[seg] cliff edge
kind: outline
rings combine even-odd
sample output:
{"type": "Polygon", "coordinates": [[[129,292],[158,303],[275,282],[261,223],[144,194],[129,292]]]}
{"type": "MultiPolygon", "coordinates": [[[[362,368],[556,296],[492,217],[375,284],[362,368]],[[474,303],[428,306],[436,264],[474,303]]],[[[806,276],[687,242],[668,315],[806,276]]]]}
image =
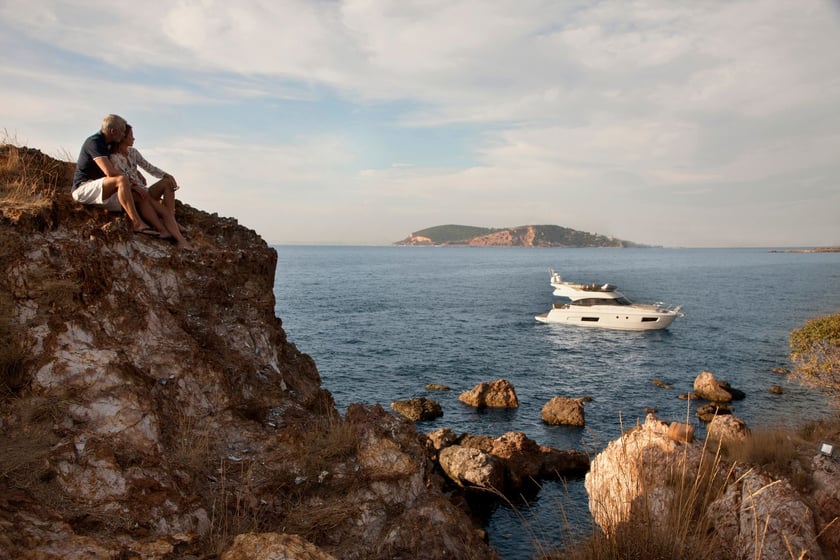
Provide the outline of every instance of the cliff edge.
{"type": "Polygon", "coordinates": [[[196,250],[183,252],[164,241],[132,234],[124,217],[73,203],[68,191],[74,164],[54,160],[36,150],[0,145],[0,558],[236,558],[234,536],[264,538],[264,534],[294,534],[305,541],[306,559],[317,545],[325,558],[493,558],[493,554],[465,514],[448,500],[412,424],[375,407],[354,405],[342,420],[311,358],[289,343],[274,310],[273,282],[278,255],[255,233],[236,222],[178,203],[177,217],[196,250]]]}

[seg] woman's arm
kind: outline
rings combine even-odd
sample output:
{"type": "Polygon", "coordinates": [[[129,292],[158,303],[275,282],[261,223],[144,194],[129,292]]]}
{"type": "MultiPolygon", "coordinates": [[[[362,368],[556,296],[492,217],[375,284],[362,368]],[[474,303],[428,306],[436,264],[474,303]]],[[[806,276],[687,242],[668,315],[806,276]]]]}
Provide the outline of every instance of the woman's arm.
{"type": "Polygon", "coordinates": [[[153,176],[157,178],[162,178],[169,174],[148,162],[141,154],[139,151],[132,147],[128,149],[132,151],[136,164],[153,176]]]}
{"type": "Polygon", "coordinates": [[[119,153],[112,153],[109,158],[111,163],[118,173],[127,176],[133,185],[138,185],[142,187],[146,187],[146,180],[138,170],[133,166],[131,164],[127,157],[119,153]]]}

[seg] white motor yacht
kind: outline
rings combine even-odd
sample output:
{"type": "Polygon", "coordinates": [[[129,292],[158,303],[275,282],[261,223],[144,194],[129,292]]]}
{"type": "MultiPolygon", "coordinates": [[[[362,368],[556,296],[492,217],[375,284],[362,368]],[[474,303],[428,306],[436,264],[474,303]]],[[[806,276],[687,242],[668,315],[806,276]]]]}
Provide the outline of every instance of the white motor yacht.
{"type": "Polygon", "coordinates": [[[551,271],[551,285],[554,289],[553,295],[569,299],[568,303],[555,303],[550,311],[535,316],[536,320],[545,323],[563,323],[584,326],[637,331],[666,329],[677,317],[685,316],[680,312],[680,307],[672,308],[660,303],[652,304],[634,303],[620,292],[611,284],[582,284],[563,281],[559,273],[551,271]]]}

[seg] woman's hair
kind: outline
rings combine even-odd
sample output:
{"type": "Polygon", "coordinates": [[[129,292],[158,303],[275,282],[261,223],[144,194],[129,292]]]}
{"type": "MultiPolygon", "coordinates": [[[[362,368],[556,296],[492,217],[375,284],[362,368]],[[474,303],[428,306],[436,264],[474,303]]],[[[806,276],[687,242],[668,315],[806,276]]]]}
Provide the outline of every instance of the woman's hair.
{"type": "Polygon", "coordinates": [[[128,136],[128,132],[132,130],[132,126],[125,122],[125,134],[123,138],[120,142],[115,142],[109,145],[109,153],[112,154],[116,153],[128,136]]]}

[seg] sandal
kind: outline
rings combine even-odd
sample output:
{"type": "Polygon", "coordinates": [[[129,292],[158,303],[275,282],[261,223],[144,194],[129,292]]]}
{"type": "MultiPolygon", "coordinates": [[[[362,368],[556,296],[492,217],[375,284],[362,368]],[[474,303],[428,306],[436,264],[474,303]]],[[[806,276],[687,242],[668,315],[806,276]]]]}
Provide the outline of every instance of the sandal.
{"type": "Polygon", "coordinates": [[[133,230],[133,233],[136,234],[146,235],[152,237],[160,237],[160,234],[154,229],[150,227],[146,227],[138,230],[133,230]]]}

